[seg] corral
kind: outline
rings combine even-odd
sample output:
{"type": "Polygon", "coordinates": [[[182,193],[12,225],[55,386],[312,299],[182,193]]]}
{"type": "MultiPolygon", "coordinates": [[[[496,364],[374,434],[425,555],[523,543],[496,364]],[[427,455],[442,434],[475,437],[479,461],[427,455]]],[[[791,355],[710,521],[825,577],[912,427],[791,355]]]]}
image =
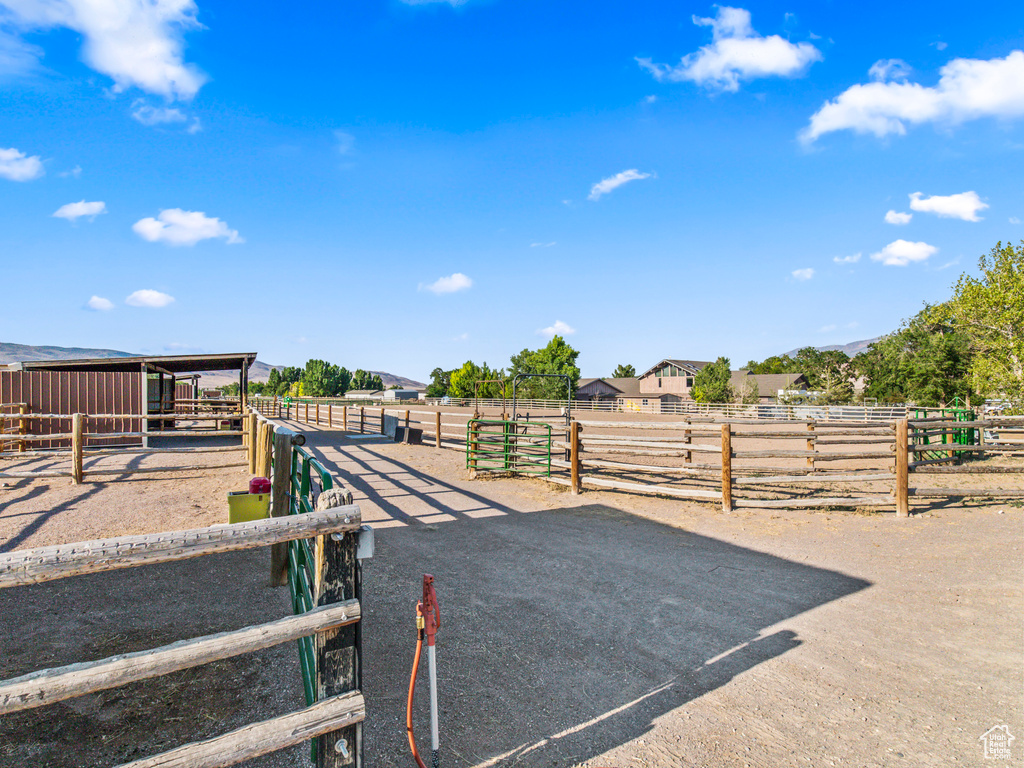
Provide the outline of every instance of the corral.
{"type": "MultiPolygon", "coordinates": [[[[434,572],[446,621],[439,639],[444,765],[488,765],[940,765],[979,762],[978,736],[998,722],[1020,732],[1021,646],[1021,511],[1011,504],[908,496],[913,518],[896,519],[894,430],[871,436],[855,452],[884,455],[835,459],[826,465],[876,487],[881,506],[853,505],[846,511],[772,508],[768,501],[805,495],[739,481],[785,470],[795,489],[820,472],[820,454],[854,449],[825,446],[828,430],[800,423],[771,427],[793,437],[750,435],[761,427],[730,422],[733,502],[753,484],[757,503],[723,510],[722,462],[702,468],[703,460],[724,457],[721,423],[636,429],[637,423],[663,423],[650,415],[627,422],[593,413],[611,427],[584,423],[575,454],[584,493],[573,496],[572,457],[551,474],[564,484],[500,475],[466,479],[466,411],[420,413],[305,402],[288,412],[257,405],[306,437],[306,450],[351,492],[364,520],[378,529],[376,556],[365,563],[362,606],[366,765],[408,765],[402,716],[414,631],[412,613],[419,573],[434,572]],[[586,477],[710,492],[706,499],[672,499],[659,488],[642,496],[586,482],[586,477]],[[386,414],[423,433],[435,447],[397,444],[382,436],[386,414]],[[783,457],[733,456],[733,450],[801,453],[783,457]],[[710,478],[657,470],[649,466],[714,473],[710,478]],[[437,451],[438,439],[458,451],[437,451]]],[[[265,620],[287,611],[287,593],[266,588],[268,557],[255,551],[135,569],[0,592],[4,614],[2,677],[265,620]]],[[[0,758],[15,765],[33,758],[49,765],[108,765],[303,706],[294,647],[280,647],[172,677],[0,719],[0,758]],[[132,709],[128,695],[141,691],[148,705],[132,709]]],[[[125,476],[120,484],[23,477],[1,493],[0,536],[5,551],[93,537],[156,531],[223,522],[222,493],[246,482],[249,466],[125,476]]],[[[957,474],[962,487],[1001,492],[1014,473],[957,474]]],[[[308,765],[309,748],[295,747],[258,764],[308,765]]],[[[218,456],[168,455],[136,462],[218,463],[218,456]]]]}

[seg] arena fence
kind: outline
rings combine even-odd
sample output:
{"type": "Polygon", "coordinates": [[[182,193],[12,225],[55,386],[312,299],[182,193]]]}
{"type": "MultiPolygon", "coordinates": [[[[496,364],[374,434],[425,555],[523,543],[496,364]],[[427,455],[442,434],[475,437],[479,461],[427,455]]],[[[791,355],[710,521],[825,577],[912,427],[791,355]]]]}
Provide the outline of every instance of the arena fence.
{"type": "Polygon", "coordinates": [[[310,587],[313,599],[310,609],[298,615],[223,633],[199,637],[144,651],[34,672],[0,682],[0,716],[187,669],[305,637],[315,650],[315,701],[304,709],[250,725],[228,733],[125,764],[122,768],[205,768],[232,765],[317,738],[316,766],[362,766],[360,726],[365,717],[365,704],[350,657],[358,657],[358,649],[338,640],[353,635],[361,617],[356,549],[361,516],[357,506],[345,505],[289,516],[204,528],[53,546],[0,554],[0,589],[93,573],[160,563],[249,548],[279,545],[316,538],[310,550],[318,565],[310,587]]]}

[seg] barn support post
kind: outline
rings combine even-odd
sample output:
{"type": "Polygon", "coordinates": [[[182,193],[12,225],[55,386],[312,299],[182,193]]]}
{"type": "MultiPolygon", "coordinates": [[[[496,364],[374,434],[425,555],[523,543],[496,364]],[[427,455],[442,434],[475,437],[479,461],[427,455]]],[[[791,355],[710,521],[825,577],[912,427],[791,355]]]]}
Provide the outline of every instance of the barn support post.
{"type": "MultiPolygon", "coordinates": [[[[290,496],[289,498],[292,458],[292,437],[294,433],[289,430],[274,431],[272,463],[273,467],[271,517],[284,517],[290,513],[290,496]]],[[[271,586],[285,586],[288,582],[288,543],[279,543],[271,546],[271,569],[270,582],[271,586]]]]}
{"type": "Polygon", "coordinates": [[[896,499],[896,511],[897,517],[909,517],[909,456],[908,433],[908,419],[901,419],[896,422],[896,450],[895,459],[896,481],[895,493],[896,499]]]}
{"type": "Polygon", "coordinates": [[[257,416],[251,412],[247,417],[246,429],[248,462],[250,475],[255,475],[256,470],[257,452],[257,416]]]}
{"type": "MultiPolygon", "coordinates": [[[[146,433],[149,431],[149,422],[148,417],[150,413],[149,405],[148,378],[148,365],[145,363],[141,363],[141,398],[140,402],[142,418],[141,427],[141,432],[146,433]]],[[[142,448],[149,448],[149,440],[148,435],[143,434],[142,438],[142,448]]]]}
{"type": "Polygon", "coordinates": [[[581,487],[580,466],[581,464],[579,435],[581,430],[581,424],[574,419],[571,424],[570,436],[571,491],[572,495],[577,495],[582,491],[581,487]]]}
{"type": "Polygon", "coordinates": [[[83,418],[83,414],[79,413],[72,414],[72,481],[74,485],[81,484],[83,479],[83,445],[84,439],[83,418]]]}
{"type": "Polygon", "coordinates": [[[732,458],[731,439],[731,424],[723,424],[721,428],[722,498],[722,508],[724,512],[728,512],[732,511],[732,481],[731,462],[732,458]]]}
{"type": "MultiPolygon", "coordinates": [[[[28,423],[27,419],[21,418],[19,421],[19,434],[24,435],[28,434],[28,423]]],[[[19,414],[23,416],[28,413],[28,403],[21,403],[19,406],[19,414]]],[[[23,439],[18,441],[18,451],[23,453],[26,449],[26,441],[23,439]]]]}
{"type": "MultiPolygon", "coordinates": [[[[319,632],[313,637],[316,657],[316,696],[318,701],[361,688],[360,622],[319,632]]],[[[360,564],[356,557],[357,536],[351,533],[321,535],[316,538],[315,559],[314,602],[317,607],[345,601],[361,599],[361,583],[360,564]]],[[[363,768],[362,724],[358,723],[326,734],[317,739],[315,765],[319,768],[341,768],[347,766],[363,768]]],[[[343,499],[333,495],[324,495],[325,506],[343,503],[343,499]]],[[[319,503],[316,510],[323,511],[319,503]]]]}

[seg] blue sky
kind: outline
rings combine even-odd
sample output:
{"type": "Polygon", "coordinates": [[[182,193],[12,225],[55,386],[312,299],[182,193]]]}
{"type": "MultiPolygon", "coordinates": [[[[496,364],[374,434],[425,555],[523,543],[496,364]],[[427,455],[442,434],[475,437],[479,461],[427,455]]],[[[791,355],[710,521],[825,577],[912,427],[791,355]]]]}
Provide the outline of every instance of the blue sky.
{"type": "Polygon", "coordinates": [[[0,0],[0,259],[6,284],[0,304],[0,341],[160,352],[256,350],[267,363],[300,364],[310,357],[424,379],[435,366],[453,368],[469,358],[495,366],[560,329],[578,350],[584,376],[608,375],[618,362],[645,369],[663,357],[758,359],[799,346],[841,343],[887,333],[927,302],[945,299],[955,278],[997,242],[1024,238],[1024,11],[1018,4],[888,3],[795,3],[537,2],[504,0],[280,4],[168,0],[0,0]]]}

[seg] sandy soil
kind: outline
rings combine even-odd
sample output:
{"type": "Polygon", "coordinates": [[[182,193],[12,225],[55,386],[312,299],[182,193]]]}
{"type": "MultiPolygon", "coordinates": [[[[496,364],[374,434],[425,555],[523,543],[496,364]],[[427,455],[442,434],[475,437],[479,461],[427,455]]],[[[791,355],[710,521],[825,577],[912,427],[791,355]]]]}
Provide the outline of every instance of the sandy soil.
{"type": "MultiPolygon", "coordinates": [[[[469,766],[868,766],[986,765],[978,737],[993,725],[1005,723],[1018,738],[1024,730],[1024,636],[1019,618],[1024,607],[1024,518],[1018,505],[933,502],[908,521],[879,513],[744,510],[724,515],[717,506],[592,490],[576,497],[542,481],[498,478],[468,481],[462,454],[307,428],[311,450],[338,472],[377,531],[377,555],[364,566],[364,685],[370,708],[365,737],[368,766],[409,766],[404,737],[404,701],[414,641],[414,608],[422,572],[436,576],[443,620],[438,647],[444,765],[469,766]]],[[[287,614],[287,592],[265,587],[268,554],[256,551],[0,591],[0,676],[127,651],[287,614]]],[[[268,652],[0,720],[0,765],[108,766],[302,706],[295,650],[291,643],[268,652]]],[[[246,484],[242,469],[74,487],[64,480],[24,482],[0,491],[0,549],[119,534],[223,522],[225,492],[246,484]]],[[[299,747],[260,765],[305,765],[307,752],[299,747]]],[[[423,746],[427,722],[420,695],[417,721],[423,746]]]]}

